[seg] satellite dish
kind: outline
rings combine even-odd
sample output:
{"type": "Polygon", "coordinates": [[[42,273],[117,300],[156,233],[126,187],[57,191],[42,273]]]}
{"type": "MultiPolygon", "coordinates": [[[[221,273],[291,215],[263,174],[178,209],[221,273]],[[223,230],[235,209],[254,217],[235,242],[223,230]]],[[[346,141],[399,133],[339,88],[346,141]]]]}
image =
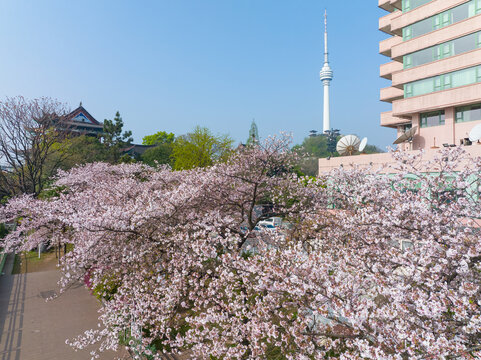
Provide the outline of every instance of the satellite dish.
{"type": "Polygon", "coordinates": [[[481,139],[481,124],[477,124],[479,125],[474,126],[472,130],[470,131],[469,135],[469,139],[471,142],[475,142],[481,139]]]}
{"type": "Polygon", "coordinates": [[[417,126],[413,126],[410,130],[407,131],[402,135],[395,141],[394,140],[393,144],[400,144],[404,142],[409,141],[415,134],[417,130],[417,126]]]}
{"type": "Polygon", "coordinates": [[[361,141],[359,147],[359,152],[363,152],[367,144],[368,139],[366,138],[368,137],[364,137],[361,141]]]}
{"type": "Polygon", "coordinates": [[[351,155],[359,150],[360,141],[358,137],[354,135],[347,135],[340,139],[336,147],[337,152],[341,155],[351,155]]]}

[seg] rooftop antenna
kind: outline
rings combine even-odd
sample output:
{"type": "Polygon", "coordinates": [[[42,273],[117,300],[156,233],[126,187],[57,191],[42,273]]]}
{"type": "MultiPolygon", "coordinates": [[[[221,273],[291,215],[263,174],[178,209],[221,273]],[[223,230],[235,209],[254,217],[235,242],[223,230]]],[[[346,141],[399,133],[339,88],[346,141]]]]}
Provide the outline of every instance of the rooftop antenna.
{"type": "Polygon", "coordinates": [[[478,142],[479,145],[479,141],[481,138],[481,124],[477,124],[479,125],[474,126],[470,132],[469,135],[469,140],[472,142],[478,142]]]}
{"type": "Polygon", "coordinates": [[[327,33],[328,35],[327,24],[327,9],[325,9],[324,20],[325,29],[324,38],[324,46],[325,44],[324,51],[324,62],[327,63],[328,63],[328,38],[327,33]]]}
{"type": "Polygon", "coordinates": [[[412,128],[407,131],[402,135],[397,138],[393,143],[395,145],[403,143],[407,141],[411,143],[414,136],[417,130],[417,126],[413,126],[412,128]]]}
{"type": "Polygon", "coordinates": [[[359,147],[359,152],[361,152],[362,153],[367,145],[368,139],[369,138],[365,137],[361,140],[359,147]]]}
{"type": "Polygon", "coordinates": [[[337,152],[341,155],[351,155],[358,151],[359,151],[359,147],[361,143],[360,139],[357,136],[353,135],[347,135],[342,138],[341,138],[337,144],[336,148],[337,152]]]}

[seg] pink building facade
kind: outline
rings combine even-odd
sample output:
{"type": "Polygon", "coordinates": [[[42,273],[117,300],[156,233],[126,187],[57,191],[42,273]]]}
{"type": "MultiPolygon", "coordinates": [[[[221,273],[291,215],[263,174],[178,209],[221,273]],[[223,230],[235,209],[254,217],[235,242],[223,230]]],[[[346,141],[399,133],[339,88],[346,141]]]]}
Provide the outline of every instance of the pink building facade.
{"type": "MultiPolygon", "coordinates": [[[[391,86],[381,89],[380,100],[392,104],[392,110],[381,114],[380,119],[381,126],[393,128],[393,140],[415,125],[417,129],[412,142],[399,145],[400,150],[409,151],[422,149],[429,153],[444,145],[473,147],[468,152],[481,154],[481,145],[471,144],[468,139],[470,130],[476,125],[481,123],[481,0],[378,0],[378,6],[386,11],[386,15],[379,19],[379,29],[390,36],[379,43],[379,52],[390,60],[386,63],[380,66],[380,76],[391,81],[391,86]]],[[[355,156],[334,162],[355,163],[364,163],[363,156],[355,156]]],[[[336,166],[333,161],[331,166],[328,160],[320,159],[320,172],[336,166]]],[[[374,162],[382,161],[386,154],[374,155],[374,162]]]]}

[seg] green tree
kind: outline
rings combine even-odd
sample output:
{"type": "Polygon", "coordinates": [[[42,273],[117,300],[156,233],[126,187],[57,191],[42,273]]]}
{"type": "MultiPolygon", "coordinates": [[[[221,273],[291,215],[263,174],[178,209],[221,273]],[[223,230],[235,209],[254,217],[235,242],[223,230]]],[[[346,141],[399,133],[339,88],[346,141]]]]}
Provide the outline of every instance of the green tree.
{"type": "Polygon", "coordinates": [[[168,143],[169,144],[173,143],[175,139],[175,135],[172,133],[168,133],[164,131],[158,131],[157,133],[150,135],[144,136],[142,142],[143,145],[153,145],[164,144],[168,143]]]}
{"type": "Polygon", "coordinates": [[[103,135],[102,136],[104,145],[108,150],[110,157],[110,162],[117,162],[120,160],[122,149],[130,145],[133,141],[132,135],[132,131],[126,131],[122,132],[124,124],[119,112],[117,111],[114,119],[112,120],[104,119],[103,135]]]}
{"type": "Polygon", "coordinates": [[[154,145],[156,146],[146,150],[141,156],[141,160],[145,163],[151,166],[155,166],[157,164],[166,164],[173,165],[172,156],[173,146],[175,139],[175,135],[172,133],[168,133],[164,131],[160,131],[154,134],[145,136],[143,139],[143,145],[154,145]]]}
{"type": "Polygon", "coordinates": [[[228,158],[232,151],[233,140],[227,135],[213,135],[207,128],[197,126],[192,132],[177,138],[174,143],[172,155],[174,163],[174,170],[191,169],[197,167],[205,167],[213,165],[216,161],[224,161],[228,158]]]}
{"type": "Polygon", "coordinates": [[[57,143],[53,147],[53,151],[47,160],[46,165],[51,168],[59,168],[63,170],[68,170],[77,165],[101,161],[106,161],[108,158],[108,153],[106,147],[101,143],[99,139],[91,136],[82,135],[80,136],[74,136],[57,143]]]}
{"type": "MultiPolygon", "coordinates": [[[[322,136],[312,136],[306,137],[300,145],[295,145],[292,150],[296,152],[302,157],[299,166],[300,171],[306,175],[315,176],[318,174],[318,158],[336,157],[340,156],[337,151],[332,154],[328,151],[328,144],[326,136],[320,135],[322,136]]],[[[363,152],[369,154],[384,152],[374,145],[367,145],[363,152]]],[[[339,141],[342,136],[338,136],[337,141],[339,141]]]]}
{"type": "Polygon", "coordinates": [[[374,145],[366,145],[365,149],[364,149],[363,153],[370,154],[381,153],[385,152],[378,147],[374,145]]]}
{"type": "Polygon", "coordinates": [[[0,239],[4,238],[8,233],[8,231],[4,223],[0,223],[0,239]]]}
{"type": "Polygon", "coordinates": [[[311,157],[320,158],[330,156],[327,147],[327,136],[312,136],[314,137],[309,136],[304,139],[301,145],[297,145],[292,148],[300,155],[311,157]]]}
{"type": "Polygon", "coordinates": [[[141,156],[141,160],[145,163],[151,166],[155,166],[157,164],[167,164],[172,165],[172,158],[173,144],[169,143],[161,143],[154,147],[146,150],[141,156]]]}

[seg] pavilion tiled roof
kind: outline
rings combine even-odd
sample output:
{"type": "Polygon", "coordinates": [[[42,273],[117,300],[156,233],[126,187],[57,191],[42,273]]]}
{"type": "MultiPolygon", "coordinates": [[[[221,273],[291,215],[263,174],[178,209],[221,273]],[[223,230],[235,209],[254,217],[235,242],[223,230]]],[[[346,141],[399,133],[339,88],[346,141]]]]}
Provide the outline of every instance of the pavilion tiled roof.
{"type": "Polygon", "coordinates": [[[76,109],[74,110],[69,114],[67,115],[66,119],[67,121],[78,122],[74,120],[77,116],[83,114],[85,118],[89,120],[92,124],[102,126],[104,125],[98,121],[81,105],[76,109]]]}

